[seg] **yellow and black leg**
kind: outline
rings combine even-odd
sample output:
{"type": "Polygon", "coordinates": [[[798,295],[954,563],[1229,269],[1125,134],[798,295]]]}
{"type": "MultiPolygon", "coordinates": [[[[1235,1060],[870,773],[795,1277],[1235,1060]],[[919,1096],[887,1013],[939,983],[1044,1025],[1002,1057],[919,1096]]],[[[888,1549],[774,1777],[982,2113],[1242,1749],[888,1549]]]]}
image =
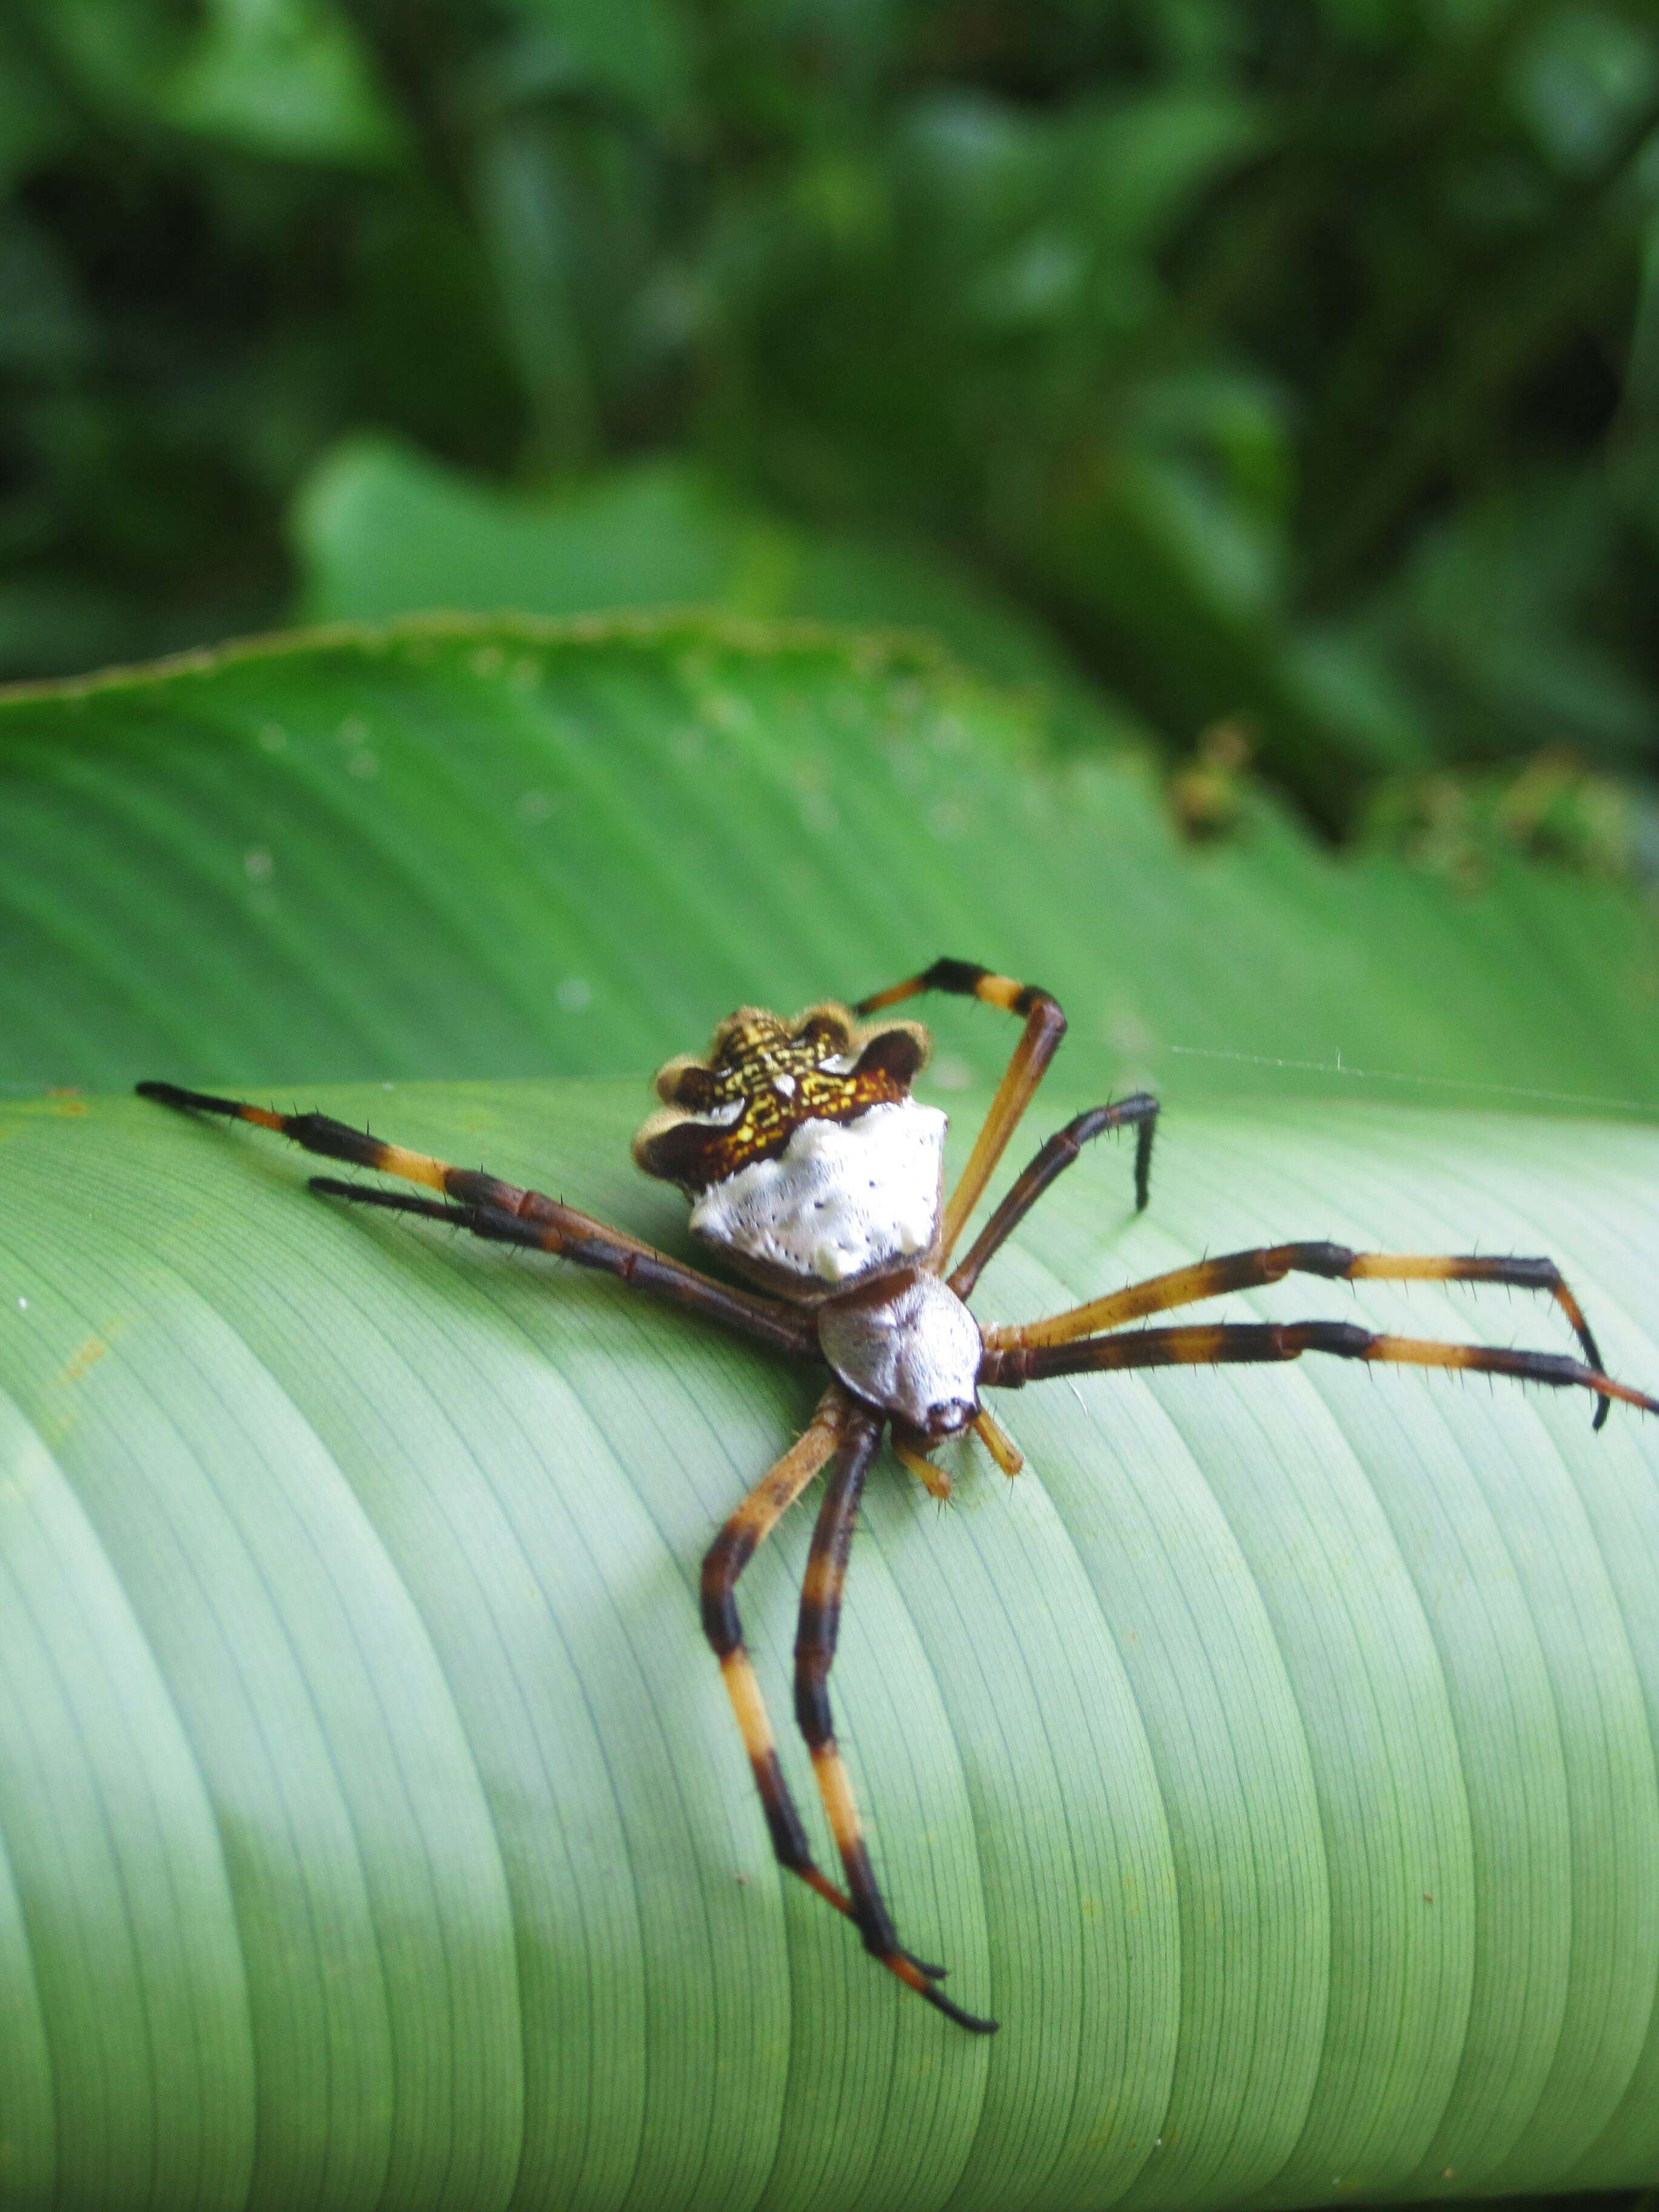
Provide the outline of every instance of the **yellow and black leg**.
{"type": "Polygon", "coordinates": [[[1151,1159],[1159,1102],[1144,1091],[1081,1114],[1048,1139],[1006,1194],[964,1258],[950,1276],[950,1286],[959,1297],[969,1298],[988,1261],[1059,1176],[1079,1157],[1083,1146],[1103,1133],[1127,1127],[1136,1127],[1137,1137],[1133,1171],[1136,1212],[1143,1211],[1148,1202],[1151,1159]]]}
{"type": "Polygon", "coordinates": [[[1394,1336],[1352,1324],[1322,1321],[1280,1324],[1221,1324],[1176,1326],[1067,1342],[992,1347],[986,1353],[980,1381],[994,1387],[1016,1387],[1061,1376],[1201,1364],[1280,1363],[1310,1352],[1368,1362],[1500,1375],[1553,1388],[1583,1388],[1604,1398],[1616,1398],[1650,1413],[1659,1414],[1659,1401],[1573,1358],[1540,1352],[1498,1349],[1394,1336]]]}
{"type": "Polygon", "coordinates": [[[797,1719],[808,1747],[823,1806],[843,1865],[853,1914],[868,1951],[884,1966],[959,2026],[977,2033],[993,2033],[997,2023],[969,2014],[950,2000],[937,1985],[940,1970],[926,1968],[899,1945],[894,1924],[875,1880],[850,1780],[836,1738],[827,1684],[836,1653],[848,1559],[866,1475],[880,1440],[883,1421],[872,1409],[856,1404],[850,1408],[816,1526],[804,1581],[796,1648],[795,1700],[797,1719]]]}
{"type": "Polygon", "coordinates": [[[736,1584],[756,1551],[833,1454],[841,1437],[846,1401],[839,1388],[831,1387],[806,1431],[764,1476],[724,1525],[703,1560],[701,1589],[703,1630],[717,1658],[760,1796],[775,1855],[784,1868],[798,1875],[840,1911],[851,1916],[850,1901],[818,1870],[782,1772],[769,1715],[743,1637],[736,1599],[736,1584]]]}
{"type": "MultiPolygon", "coordinates": [[[[1576,1334],[1589,1370],[1600,1371],[1602,1358],[1580,1305],[1553,1262],[1547,1258],[1362,1253],[1330,1243],[1306,1242],[1252,1249],[1207,1260],[1154,1277],[1033,1323],[987,1329],[987,1345],[998,1351],[1057,1345],[1093,1337],[1133,1321],[1235,1291],[1261,1286],[1297,1273],[1334,1280],[1425,1281],[1484,1283],[1541,1291],[1553,1298],[1576,1334]]],[[[1599,1429],[1607,1413],[1608,1398],[1601,1396],[1593,1424],[1599,1429]]]]}
{"type": "MultiPolygon", "coordinates": [[[[807,1431],[767,1474],[726,1522],[703,1561],[701,1588],[703,1630],[716,1656],[755,1778],[775,1858],[843,1916],[858,1920],[848,1894],[827,1878],[814,1862],[801,1819],[785,1781],[765,1702],[743,1638],[736,1600],[736,1584],[756,1552],[831,1456],[842,1439],[848,1402],[840,1386],[833,1384],[822,1401],[807,1431]]],[[[936,1980],[943,1969],[911,1959],[917,1972],[936,1980]]]]}
{"type": "Polygon", "coordinates": [[[1024,1029],[995,1094],[962,1177],[945,1206],[939,1263],[942,1268],[1066,1034],[1066,1017],[1055,999],[1038,987],[1022,983],[967,962],[940,958],[925,971],[860,1001],[854,1010],[860,1017],[878,1012],[915,995],[937,991],[971,997],[1024,1018],[1024,1029]]]}
{"type": "Polygon", "coordinates": [[[441,1200],[427,1200],[324,1176],[312,1178],[312,1188],[326,1195],[393,1211],[422,1214],[463,1227],[483,1238],[543,1250],[602,1273],[787,1352],[817,1359],[820,1355],[810,1317],[774,1300],[719,1283],[625,1234],[544,1194],[393,1145],[320,1113],[290,1115],[162,1083],[149,1082],[137,1085],[139,1095],[179,1109],[242,1121],[282,1135],[312,1153],[400,1178],[442,1194],[441,1200]]]}

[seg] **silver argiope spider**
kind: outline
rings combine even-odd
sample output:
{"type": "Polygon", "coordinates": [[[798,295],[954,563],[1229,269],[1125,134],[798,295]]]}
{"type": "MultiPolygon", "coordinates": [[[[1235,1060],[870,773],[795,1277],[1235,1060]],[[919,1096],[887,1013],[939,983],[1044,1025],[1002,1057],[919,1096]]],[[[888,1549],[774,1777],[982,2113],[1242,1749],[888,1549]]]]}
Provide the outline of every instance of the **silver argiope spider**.
{"type": "Polygon", "coordinates": [[[449,1221],[484,1237],[562,1255],[832,1371],[811,1425],[729,1517],[702,1563],[702,1617],[749,1755],[777,1860],[857,1926],[875,1960],[960,2027],[990,2033],[997,2023],[964,2012],[939,1987],[945,1972],[902,1948],[872,1870],[828,1698],[848,1559],[866,1474],[887,1431],[901,1462],[942,1498],[951,1485],[928,1449],[971,1428],[1011,1477],[1022,1460],[979,1393],[1085,1371],[1296,1359],[1304,1353],[1486,1372],[1595,1393],[1599,1428],[1613,1397],[1658,1414],[1659,1401],[1608,1377],[1577,1302],[1549,1259],[1378,1255],[1323,1243],[1283,1243],[1204,1260],[1026,1325],[981,1330],[965,1304],[987,1262],[1086,1141],[1108,1130],[1134,1126],[1136,1208],[1145,1207],[1158,1101],[1143,1092],[1082,1114],[1042,1146],[953,1270],[950,1255],[1066,1033],[1060,1006],[1042,990],[950,958],[848,1009],[821,1004],[790,1022],[744,1007],[717,1026],[707,1060],[672,1060],[656,1079],[664,1107],[637,1133],[633,1154],[645,1172],[679,1184],[691,1203],[691,1232],[772,1296],[720,1283],[548,1196],[398,1147],[319,1114],[288,1115],[162,1083],[140,1084],[141,1096],[275,1130],[311,1152],[431,1188],[434,1200],[316,1176],[311,1188],[332,1196],[449,1221]],[[1173,1325],[1121,1333],[1126,1322],[1294,1273],[1343,1280],[1469,1280],[1537,1289],[1552,1295],[1576,1333],[1584,1359],[1399,1337],[1334,1322],[1173,1325]],[[803,1583],[795,1665],[795,1710],[843,1870],[844,1889],[820,1870],[786,1782],[735,1605],[736,1583],[754,1552],[826,1463],[830,1467],[803,1583]],[[944,1203],[941,1164],[946,1117],[910,1092],[930,1046],[920,1024],[861,1020],[933,989],[975,997],[1024,1018],[1024,1027],[957,1186],[944,1203]]]}

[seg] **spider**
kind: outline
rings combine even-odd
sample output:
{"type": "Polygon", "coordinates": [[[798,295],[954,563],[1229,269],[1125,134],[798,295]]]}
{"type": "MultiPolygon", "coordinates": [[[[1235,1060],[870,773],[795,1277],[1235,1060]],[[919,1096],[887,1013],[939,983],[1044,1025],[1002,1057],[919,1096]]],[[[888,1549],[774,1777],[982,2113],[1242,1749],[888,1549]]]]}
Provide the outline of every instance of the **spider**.
{"type": "Polygon", "coordinates": [[[1491,1373],[1595,1393],[1598,1429],[1613,1397],[1658,1414],[1659,1401],[1610,1378],[1577,1300],[1549,1259],[1363,1254],[1326,1242],[1285,1243],[1205,1259],[1024,1325],[981,1329],[965,1304],[988,1262],[1086,1142],[1112,1129],[1135,1128],[1134,1203],[1145,1208],[1158,1102],[1142,1091],[1081,1114],[1042,1145],[953,1268],[950,1256],[1066,1033],[1065,1015],[1050,994],[957,959],[945,959],[853,1006],[819,1004],[791,1021],[746,1006],[716,1026],[708,1057],[671,1060],[656,1078],[662,1108],[636,1133],[633,1157],[645,1173],[678,1184],[691,1203],[691,1233],[769,1296],[716,1280],[546,1195],[398,1147],[319,1114],[288,1115],[159,1082],[137,1085],[143,1097],[270,1128],[315,1153],[431,1188],[436,1200],[319,1176],[310,1187],[333,1198],[435,1218],[487,1238],[563,1255],[832,1372],[810,1425],[726,1522],[702,1565],[702,1613],[751,1765],[776,1860],[854,1925],[875,1960],[962,2028],[990,2033],[998,2023],[964,2011],[939,1988],[945,1971],[902,1948],[872,1869],[828,1696],[849,1551],[866,1476],[886,1431],[902,1463],[942,1498],[951,1486],[929,1450],[971,1430],[1011,1478],[1023,1461],[980,1393],[1087,1371],[1293,1360],[1304,1353],[1491,1373]],[[1123,1324],[1296,1273],[1332,1279],[1482,1281],[1548,1292],[1574,1329],[1584,1358],[1405,1338],[1333,1321],[1163,1325],[1123,1334],[1123,1324]],[[830,1469],[804,1575],[795,1655],[795,1710],[844,1875],[842,1887],[819,1868],[786,1780],[735,1603],[737,1581],[758,1547],[825,1466],[830,1469]],[[941,1158],[947,1116],[911,1095],[930,1045],[919,1024],[866,1019],[927,991],[970,996],[1024,1019],[1024,1028],[957,1185],[944,1200],[941,1158]]]}

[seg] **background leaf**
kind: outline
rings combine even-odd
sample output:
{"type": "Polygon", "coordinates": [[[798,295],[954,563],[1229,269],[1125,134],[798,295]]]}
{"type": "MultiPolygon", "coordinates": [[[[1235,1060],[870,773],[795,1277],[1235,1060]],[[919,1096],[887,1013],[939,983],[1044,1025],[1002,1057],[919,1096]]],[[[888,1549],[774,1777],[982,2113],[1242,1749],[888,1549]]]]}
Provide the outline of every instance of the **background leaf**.
{"type": "MultiPolygon", "coordinates": [[[[1419,1081],[1477,1099],[1485,1085],[1638,1111],[1659,1073],[1659,953],[1651,913],[1625,888],[1492,856],[1474,891],[1380,855],[1338,862],[1257,801],[1230,841],[1182,848],[1151,769],[1133,757],[1036,763],[1043,703],[994,691],[905,641],[687,620],[628,624],[419,623],[272,646],[0,701],[0,923],[13,953],[0,973],[0,1073],[14,1085],[115,1088],[161,1068],[180,1080],[305,1082],[353,1077],[641,1073],[737,1002],[809,1003],[829,989],[857,994],[951,946],[1041,977],[1073,1010],[1072,1079],[1097,1091],[1151,1073],[1169,1089],[1407,1092],[1419,1081]]],[[[1009,1047],[1001,1023],[966,1024],[943,1073],[991,1078],[1009,1047]]]]}
{"type": "Polygon", "coordinates": [[[173,119],[186,128],[221,136],[252,150],[295,159],[377,167],[398,151],[398,129],[374,85],[371,70],[344,14],[329,0],[211,0],[201,37],[170,85],[167,106],[173,119]]]}
{"type": "Polygon", "coordinates": [[[905,544],[805,532],[738,499],[708,471],[677,461],[636,462],[549,498],[507,495],[386,440],[354,440],[327,458],[296,501],[293,533],[303,576],[301,611],[314,622],[370,621],[431,611],[512,611],[553,617],[611,609],[714,608],[759,617],[797,616],[930,630],[968,665],[1010,684],[1040,684],[1065,714],[1068,734],[1119,738],[1136,726],[1085,683],[1056,641],[1016,605],[937,555],[905,544]]]}
{"type": "Polygon", "coordinates": [[[550,613],[673,602],[713,547],[718,604],[935,624],[972,659],[1031,650],[1095,696],[1080,743],[1133,723],[1179,763],[1219,726],[1326,835],[1354,835],[1382,780],[1561,752],[1651,797],[1656,755],[1659,27],[1632,0],[1543,0],[1407,9],[1315,0],[1294,18],[1267,0],[1135,0],[1121,9],[975,0],[807,8],[793,0],[510,0],[483,9],[380,0],[16,0],[0,27],[0,672],[50,675],[265,629],[351,594],[354,612],[477,603],[474,580],[361,526],[415,506],[455,514],[476,552],[495,521],[492,605],[550,613]],[[400,457],[343,538],[315,531],[364,451],[400,457]],[[656,521],[636,563],[615,564],[606,508],[647,486],[656,521]],[[580,515],[605,551],[585,581],[555,543],[580,515]],[[542,551],[520,578],[503,557],[527,532],[542,551]]]}

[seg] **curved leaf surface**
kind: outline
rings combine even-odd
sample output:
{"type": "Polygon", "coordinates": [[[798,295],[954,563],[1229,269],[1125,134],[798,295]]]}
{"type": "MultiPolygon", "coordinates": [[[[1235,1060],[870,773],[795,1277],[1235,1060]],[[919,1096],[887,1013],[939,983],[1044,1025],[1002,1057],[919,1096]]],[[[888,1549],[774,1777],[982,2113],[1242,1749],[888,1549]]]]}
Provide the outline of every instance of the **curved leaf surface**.
{"type": "Polygon", "coordinates": [[[971,668],[1009,684],[1042,686],[1099,742],[1123,738],[1134,718],[1085,681],[1040,621],[932,550],[898,542],[805,531],[777,514],[742,503],[719,479],[695,464],[661,457],[615,466],[550,495],[514,493],[442,464],[416,447],[383,437],[348,438],[319,464],[296,497],[292,520],[302,619],[321,623],[378,621],[435,610],[562,617],[632,609],[699,608],[757,618],[794,617],[927,630],[971,668]]]}
{"type": "MultiPolygon", "coordinates": [[[[1615,1107],[1659,1097],[1659,939],[1650,912],[1619,887],[1501,863],[1474,895],[1377,857],[1337,862],[1263,808],[1231,842],[1196,852],[1177,843],[1152,770],[1132,756],[1057,764],[1044,755],[1042,707],[994,690],[903,640],[690,619],[569,623],[428,622],[292,639],[0,700],[0,1082],[116,1088],[144,1073],[222,1083],[636,1073],[700,1039],[712,1018],[745,1000],[790,1003],[870,989],[945,950],[988,959],[1059,991],[1074,1018],[1066,1067],[1079,1090],[1151,1074],[1168,1090],[1354,1089],[1356,1068],[1401,1081],[1529,1090],[1615,1107]]],[[[1009,1046],[1003,1024],[947,1022],[948,1072],[990,1078],[1009,1046]]]]}
{"type": "MultiPolygon", "coordinates": [[[[0,2090],[7,2201],[112,2205],[985,2207],[1214,2206],[1636,2183],[1659,2171],[1659,1441],[1628,1413],[1593,1437],[1585,1402],[1325,1364],[1051,1384],[1002,1401],[1030,1463],[1012,1486],[964,1451],[947,1513],[884,1460],[859,1537],[835,1693],[883,1873],[906,1933],[1005,2024],[989,2044],[956,2034],[872,1969],[844,1926],[777,1872],[696,1611],[696,1565],[715,1525],[806,1414],[811,1376],[574,1272],[309,1198],[299,1156],[249,1130],[192,1124],[131,1100],[0,1108],[0,2090]]],[[[1097,1146],[1054,1192],[982,1286],[988,1318],[1026,1315],[1210,1249],[1297,1232],[1406,1247],[1552,1250],[1580,1288],[1617,1371],[1659,1374],[1659,1187],[1648,1132],[1307,1106],[1172,1111],[1148,1215],[1130,1218],[1125,1157],[1097,1146]]],[[[677,1203],[627,1164],[638,1085],[362,1086],[319,1096],[327,1110],[552,1188],[672,1245],[677,1203]]],[[[1362,1310],[1399,1327],[1555,1345],[1554,1317],[1527,1303],[1369,1285],[1362,1310]]],[[[744,1580],[745,1621],[781,1721],[806,1516],[795,1516],[744,1580]]],[[[1352,1313],[1349,1293],[1312,1283],[1243,1302],[1264,1314],[1352,1313]]]]}

